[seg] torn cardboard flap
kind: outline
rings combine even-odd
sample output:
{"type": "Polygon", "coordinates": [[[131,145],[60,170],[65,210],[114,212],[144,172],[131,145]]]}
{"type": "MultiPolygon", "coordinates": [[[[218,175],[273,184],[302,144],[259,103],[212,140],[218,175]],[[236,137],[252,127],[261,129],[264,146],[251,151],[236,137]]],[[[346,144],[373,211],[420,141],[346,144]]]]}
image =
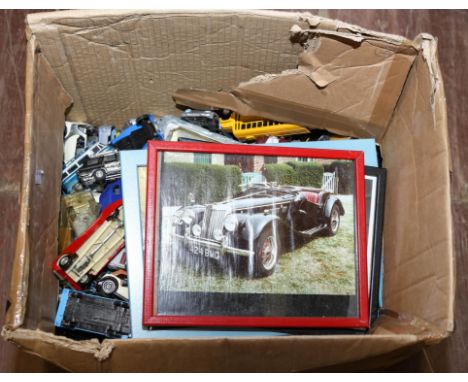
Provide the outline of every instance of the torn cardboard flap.
{"type": "MultiPolygon", "coordinates": [[[[352,24],[347,23],[339,20],[331,20],[317,15],[307,14],[305,13],[299,17],[299,20],[306,22],[311,29],[309,31],[316,31],[321,30],[324,34],[326,30],[330,34],[337,34],[333,32],[344,33],[348,33],[347,38],[353,39],[374,38],[392,44],[401,45],[399,44],[413,45],[413,42],[402,36],[391,34],[368,30],[368,29],[352,24]]],[[[296,32],[299,31],[295,27],[296,32]]]]}
{"type": "Polygon", "coordinates": [[[82,340],[78,341],[65,337],[56,335],[39,330],[33,330],[20,328],[13,330],[7,327],[3,327],[1,334],[6,341],[11,341],[19,345],[30,353],[37,355],[69,371],[94,372],[100,371],[100,363],[110,357],[115,346],[112,341],[106,340],[100,343],[98,339],[82,340]],[[69,366],[73,363],[73,367],[69,366]]]}
{"type": "Polygon", "coordinates": [[[288,70],[277,75],[256,77],[233,88],[228,92],[212,92],[193,89],[181,89],[172,94],[176,103],[193,108],[210,108],[214,107],[232,110],[244,115],[257,116],[280,121],[294,123],[311,128],[326,129],[339,134],[351,134],[358,137],[379,137],[383,135],[392,115],[412,64],[418,52],[411,48],[397,49],[384,43],[365,40],[359,43],[324,37],[315,37],[306,50],[299,55],[297,70],[288,70]]]}

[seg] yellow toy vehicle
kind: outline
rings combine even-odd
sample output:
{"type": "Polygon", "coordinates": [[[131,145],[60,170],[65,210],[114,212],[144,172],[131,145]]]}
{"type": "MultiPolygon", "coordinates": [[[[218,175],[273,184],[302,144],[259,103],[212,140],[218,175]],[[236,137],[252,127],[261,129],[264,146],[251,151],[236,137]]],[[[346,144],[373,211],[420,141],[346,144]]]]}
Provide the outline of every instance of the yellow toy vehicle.
{"type": "Polygon", "coordinates": [[[220,118],[220,122],[223,130],[234,135],[237,139],[246,141],[251,140],[255,140],[256,138],[268,136],[283,136],[308,134],[311,132],[307,128],[297,125],[287,123],[283,123],[264,119],[257,117],[245,117],[233,112],[227,119],[220,118]]]}

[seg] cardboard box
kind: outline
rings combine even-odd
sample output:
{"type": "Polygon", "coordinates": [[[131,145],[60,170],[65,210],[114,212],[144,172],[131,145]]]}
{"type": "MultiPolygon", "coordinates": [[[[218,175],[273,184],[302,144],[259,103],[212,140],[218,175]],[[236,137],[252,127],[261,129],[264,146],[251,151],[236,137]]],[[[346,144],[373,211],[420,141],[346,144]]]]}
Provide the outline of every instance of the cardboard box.
{"type": "Polygon", "coordinates": [[[265,11],[210,12],[144,11],[66,11],[29,15],[27,21],[28,53],[26,71],[26,107],[23,180],[20,199],[20,217],[8,310],[3,336],[26,350],[69,370],[82,371],[293,371],[342,366],[347,368],[376,367],[395,362],[424,345],[440,342],[453,331],[454,269],[449,183],[449,156],[445,97],[437,56],[437,42],[432,36],[421,34],[413,41],[306,14],[265,11]],[[260,109],[263,114],[288,113],[293,121],[363,137],[375,136],[381,145],[388,178],[385,223],[385,312],[370,335],[304,335],[269,338],[212,338],[202,339],[77,341],[53,335],[53,322],[59,286],[49,266],[57,253],[64,118],[98,124],[106,122],[120,126],[127,118],[149,112],[159,115],[175,112],[171,96],[177,89],[190,87],[232,91],[220,94],[220,99],[246,109],[260,109]],[[42,182],[35,182],[35,172],[43,169],[42,182]],[[277,111],[267,107],[270,99],[280,106],[277,111]],[[294,89],[304,92],[299,99],[294,89]]]}

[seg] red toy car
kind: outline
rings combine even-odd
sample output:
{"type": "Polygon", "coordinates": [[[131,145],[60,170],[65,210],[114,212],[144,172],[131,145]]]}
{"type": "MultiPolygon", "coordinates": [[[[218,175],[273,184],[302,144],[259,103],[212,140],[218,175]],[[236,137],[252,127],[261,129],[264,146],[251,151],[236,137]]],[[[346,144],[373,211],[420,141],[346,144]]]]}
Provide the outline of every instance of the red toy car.
{"type": "Polygon", "coordinates": [[[54,271],[58,277],[68,282],[70,286],[77,290],[81,290],[90,284],[91,281],[96,278],[113,257],[119,253],[125,245],[122,202],[120,200],[113,203],[106,208],[92,225],[60,254],[55,260],[52,265],[54,271]]]}

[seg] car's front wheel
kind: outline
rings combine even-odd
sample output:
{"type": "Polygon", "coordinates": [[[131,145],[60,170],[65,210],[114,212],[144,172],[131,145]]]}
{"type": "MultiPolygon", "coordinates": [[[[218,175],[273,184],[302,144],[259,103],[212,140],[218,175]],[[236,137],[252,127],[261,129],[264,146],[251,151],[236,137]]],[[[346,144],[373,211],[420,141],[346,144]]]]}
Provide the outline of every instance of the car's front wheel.
{"type": "Polygon", "coordinates": [[[69,255],[64,255],[59,259],[58,264],[61,269],[65,271],[72,265],[73,261],[73,256],[69,255]]]}
{"type": "Polygon", "coordinates": [[[327,235],[329,236],[333,236],[337,234],[340,224],[340,210],[339,205],[335,203],[333,206],[328,219],[327,230],[327,235]]]}
{"type": "Polygon", "coordinates": [[[107,296],[109,296],[113,294],[117,291],[118,287],[118,284],[116,280],[111,277],[104,277],[98,284],[102,293],[107,296]]]}
{"type": "Polygon", "coordinates": [[[280,251],[280,247],[278,237],[276,233],[271,226],[267,226],[262,232],[256,241],[255,249],[254,268],[254,277],[265,277],[274,273],[277,263],[280,251]]]}
{"type": "Polygon", "coordinates": [[[101,181],[105,179],[106,175],[105,171],[101,169],[99,169],[94,172],[94,177],[96,180],[97,181],[101,181]]]}

